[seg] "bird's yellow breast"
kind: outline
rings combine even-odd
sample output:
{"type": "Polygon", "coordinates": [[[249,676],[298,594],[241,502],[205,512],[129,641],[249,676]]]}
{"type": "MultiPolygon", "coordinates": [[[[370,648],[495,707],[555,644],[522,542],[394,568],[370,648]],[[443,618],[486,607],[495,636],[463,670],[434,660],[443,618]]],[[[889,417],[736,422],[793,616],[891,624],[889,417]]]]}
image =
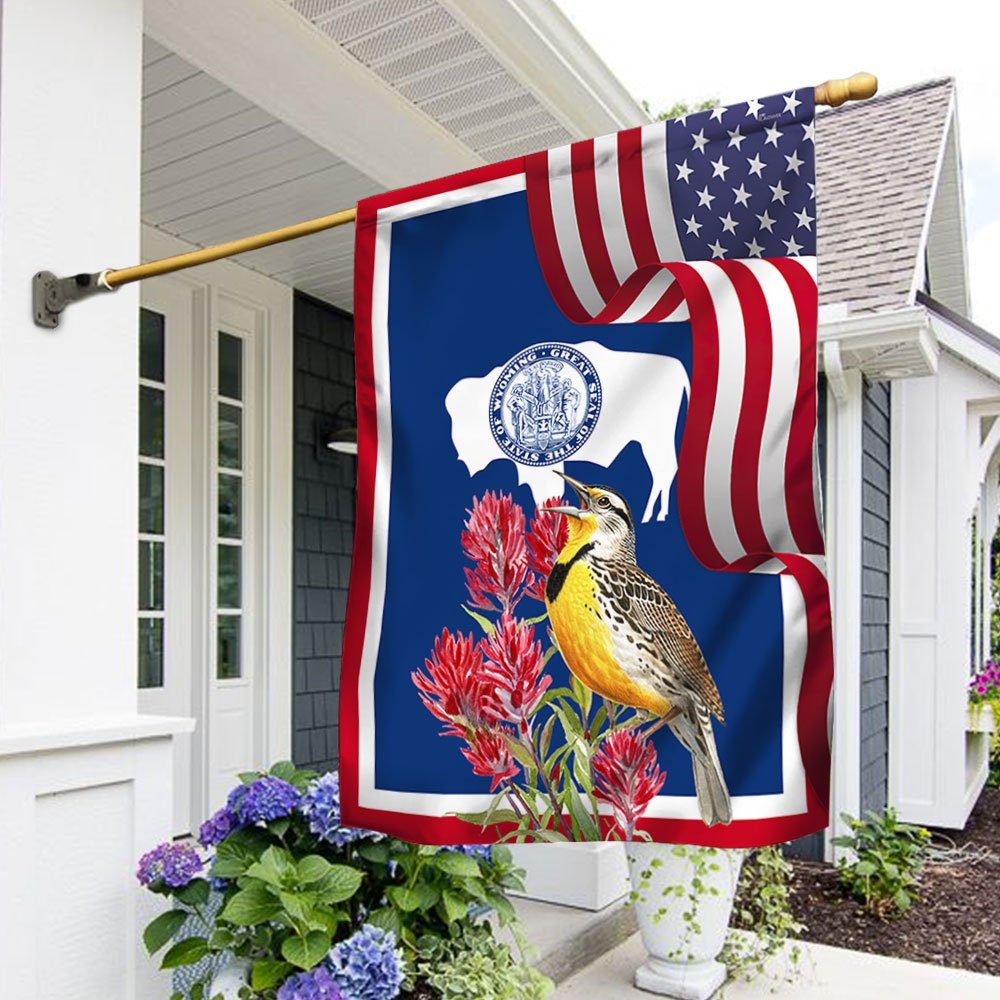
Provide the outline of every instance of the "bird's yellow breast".
{"type": "Polygon", "coordinates": [[[613,637],[600,608],[597,585],[584,559],[573,562],[555,599],[547,602],[550,621],[561,653],[569,669],[579,681],[594,692],[619,704],[646,709],[657,714],[664,714],[670,709],[670,703],[648,687],[635,683],[621,667],[615,657],[613,637]]]}

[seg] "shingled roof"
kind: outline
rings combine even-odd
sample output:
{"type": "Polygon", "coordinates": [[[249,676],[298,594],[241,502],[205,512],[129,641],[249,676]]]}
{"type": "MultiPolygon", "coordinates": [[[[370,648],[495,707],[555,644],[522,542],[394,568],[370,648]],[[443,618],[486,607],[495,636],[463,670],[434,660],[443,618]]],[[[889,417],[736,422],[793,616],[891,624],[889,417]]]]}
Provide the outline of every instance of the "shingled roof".
{"type": "Polygon", "coordinates": [[[817,175],[819,282],[820,304],[846,303],[850,312],[866,312],[900,308],[913,304],[914,278],[931,210],[938,168],[951,115],[954,82],[942,78],[817,114],[817,175]]]}

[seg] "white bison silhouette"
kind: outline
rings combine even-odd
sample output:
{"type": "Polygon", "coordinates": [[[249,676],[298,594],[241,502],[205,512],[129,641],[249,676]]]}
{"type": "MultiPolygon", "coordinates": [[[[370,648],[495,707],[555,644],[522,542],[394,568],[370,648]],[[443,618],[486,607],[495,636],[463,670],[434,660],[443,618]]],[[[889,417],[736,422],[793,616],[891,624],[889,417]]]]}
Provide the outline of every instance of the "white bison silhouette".
{"type": "MultiPolygon", "coordinates": [[[[686,370],[678,360],[662,355],[611,350],[594,341],[570,345],[590,359],[599,374],[603,395],[600,415],[587,441],[572,455],[572,459],[608,467],[631,441],[638,442],[652,477],[652,487],[641,521],[651,521],[659,497],[658,521],[667,517],[669,493],[678,468],[674,436],[681,403],[690,388],[686,370]]],[[[491,391],[504,366],[499,366],[483,376],[461,379],[448,393],[444,402],[451,419],[453,442],[459,459],[465,464],[471,477],[498,458],[516,464],[520,484],[528,484],[536,504],[554,495],[562,495],[564,483],[555,473],[564,469],[564,461],[544,466],[524,465],[515,461],[497,445],[490,428],[489,411],[491,391]]]]}

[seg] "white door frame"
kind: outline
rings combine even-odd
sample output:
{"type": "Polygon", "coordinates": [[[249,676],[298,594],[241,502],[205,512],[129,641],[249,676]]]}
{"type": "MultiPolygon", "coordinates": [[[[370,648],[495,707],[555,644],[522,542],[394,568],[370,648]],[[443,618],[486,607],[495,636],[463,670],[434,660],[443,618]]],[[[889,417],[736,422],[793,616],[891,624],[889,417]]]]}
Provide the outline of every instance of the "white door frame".
{"type": "MultiPolygon", "coordinates": [[[[215,502],[213,455],[207,452],[215,425],[213,396],[209,390],[218,329],[236,327],[234,332],[248,334],[246,376],[252,383],[254,427],[247,428],[245,442],[251,452],[256,488],[244,511],[245,560],[253,560],[248,577],[256,581],[247,611],[249,668],[257,683],[253,685],[255,729],[252,756],[239,768],[253,768],[290,756],[292,693],[292,519],[293,397],[292,288],[230,262],[215,262],[186,273],[165,276],[143,283],[143,299],[156,309],[156,303],[182,296],[187,300],[191,322],[191,384],[188,388],[194,424],[190,438],[192,451],[185,465],[193,478],[187,495],[197,498],[191,524],[186,586],[192,675],[201,681],[191,685],[191,712],[201,724],[192,738],[195,767],[188,766],[190,819],[178,809],[178,833],[197,826],[202,818],[222,803],[209,800],[209,734],[204,723],[209,716],[214,688],[214,595],[206,591],[212,575],[215,502]]],[[[188,245],[157,230],[143,226],[143,260],[190,250],[188,245]]],[[[174,573],[185,571],[183,558],[173,561],[174,573]]],[[[185,773],[177,772],[178,785],[185,783],[185,773]]]]}

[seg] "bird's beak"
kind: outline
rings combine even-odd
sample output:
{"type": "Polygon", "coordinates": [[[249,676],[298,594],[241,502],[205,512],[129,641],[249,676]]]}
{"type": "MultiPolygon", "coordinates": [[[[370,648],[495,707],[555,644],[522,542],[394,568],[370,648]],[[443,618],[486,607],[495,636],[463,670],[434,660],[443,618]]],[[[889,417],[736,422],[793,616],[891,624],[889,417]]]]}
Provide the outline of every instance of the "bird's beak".
{"type": "Polygon", "coordinates": [[[556,471],[557,475],[564,479],[573,489],[581,500],[581,507],[576,507],[568,505],[541,508],[548,511],[561,514],[579,519],[589,508],[590,488],[581,482],[564,473],[556,471]]]}

